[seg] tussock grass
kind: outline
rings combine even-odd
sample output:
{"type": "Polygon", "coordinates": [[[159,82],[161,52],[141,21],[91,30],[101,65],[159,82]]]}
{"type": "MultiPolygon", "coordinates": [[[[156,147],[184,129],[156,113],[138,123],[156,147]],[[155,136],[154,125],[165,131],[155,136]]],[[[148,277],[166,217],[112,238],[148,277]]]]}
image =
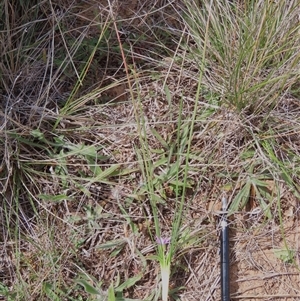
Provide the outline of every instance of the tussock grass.
{"type": "MultiPolygon", "coordinates": [[[[299,150],[297,139],[299,131],[299,9],[296,1],[252,1],[245,3],[212,0],[208,3],[180,2],[175,1],[120,4],[105,1],[87,2],[48,1],[13,4],[5,0],[1,5],[0,41],[1,59],[0,70],[1,82],[0,131],[1,151],[1,255],[5,266],[0,274],[0,294],[8,300],[152,300],[200,300],[218,299],[218,201],[223,193],[227,194],[231,202],[232,247],[238,259],[232,261],[234,271],[233,284],[244,273],[242,280],[254,279],[248,271],[285,275],[294,273],[298,265],[296,239],[292,230],[298,222],[299,150]],[[269,255],[262,261],[264,251],[269,255]]],[[[293,301],[299,284],[292,276],[289,288],[275,277],[273,283],[275,290],[267,294],[288,296],[293,301]]],[[[245,287],[233,287],[232,296],[247,298],[245,287]]],[[[257,294],[262,297],[264,292],[260,289],[257,294]]]]}
{"type": "MultiPolygon", "coordinates": [[[[298,2],[292,2],[287,5],[283,1],[263,3],[259,1],[251,1],[246,4],[234,4],[224,1],[212,1],[200,7],[188,5],[187,20],[194,46],[190,47],[190,57],[192,65],[196,63],[199,69],[203,70],[205,76],[202,85],[203,93],[211,97],[225,109],[228,117],[228,122],[232,121],[232,126],[228,126],[230,138],[228,148],[232,146],[235,140],[238,155],[248,159],[252,157],[254,161],[248,165],[250,174],[245,191],[242,190],[231,206],[233,210],[237,209],[237,204],[241,204],[243,198],[245,203],[250,192],[249,188],[254,186],[257,194],[264,184],[250,180],[254,170],[257,178],[257,166],[261,167],[262,177],[277,179],[281,178],[298,195],[292,179],[289,175],[295,174],[295,170],[288,164],[281,164],[281,160],[285,161],[291,159],[282,149],[282,143],[288,143],[293,148],[288,137],[290,133],[298,134],[294,124],[286,113],[293,110],[293,103],[297,100],[292,91],[294,85],[299,82],[299,41],[298,2]],[[206,59],[204,65],[198,58],[206,47],[206,59]],[[208,42],[204,40],[206,26],[208,26],[209,37],[208,42]]],[[[272,215],[267,204],[261,203],[268,216],[272,215]]],[[[292,159],[298,161],[298,151],[292,159]]]]}
{"type": "Polygon", "coordinates": [[[299,34],[298,13],[298,1],[292,1],[288,5],[282,1],[263,3],[259,1],[251,1],[246,4],[232,4],[226,1],[211,1],[200,7],[190,5],[187,18],[195,46],[193,59],[198,62],[199,68],[205,69],[206,79],[204,83],[207,90],[217,93],[223,101],[232,106],[234,110],[243,111],[250,116],[253,112],[255,115],[266,114],[276,106],[279,96],[289,91],[294,84],[299,80],[299,68],[298,38],[299,34]],[[202,51],[207,46],[207,59],[203,67],[197,53],[202,51]],[[204,39],[206,25],[209,21],[209,43],[207,44],[204,39]]]}

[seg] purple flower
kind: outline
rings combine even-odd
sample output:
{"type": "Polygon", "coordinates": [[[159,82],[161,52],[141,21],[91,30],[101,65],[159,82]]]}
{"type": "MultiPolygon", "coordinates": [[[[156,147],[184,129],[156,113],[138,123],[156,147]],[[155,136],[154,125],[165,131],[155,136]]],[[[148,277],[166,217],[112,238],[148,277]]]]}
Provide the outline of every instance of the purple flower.
{"type": "Polygon", "coordinates": [[[161,245],[165,245],[170,243],[171,239],[170,237],[160,237],[156,236],[156,240],[157,244],[161,245]]]}

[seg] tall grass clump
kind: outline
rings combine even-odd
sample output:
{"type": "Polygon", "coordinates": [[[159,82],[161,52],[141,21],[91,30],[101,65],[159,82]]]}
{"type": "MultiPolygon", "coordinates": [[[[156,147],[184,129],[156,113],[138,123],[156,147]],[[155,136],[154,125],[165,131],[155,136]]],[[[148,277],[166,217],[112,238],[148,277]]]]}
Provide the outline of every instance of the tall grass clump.
{"type": "Polygon", "coordinates": [[[86,75],[94,58],[101,59],[107,42],[101,43],[106,28],[105,21],[98,17],[100,10],[96,10],[91,18],[83,21],[76,13],[78,8],[67,4],[44,1],[2,1],[0,5],[0,99],[0,195],[1,199],[0,220],[1,254],[14,253],[14,262],[7,260],[7,275],[1,285],[9,291],[6,296],[14,296],[14,300],[33,300],[45,295],[45,284],[61,289],[66,284],[57,271],[64,269],[63,258],[72,256],[66,251],[70,243],[60,239],[60,231],[70,231],[64,227],[69,223],[52,211],[57,205],[70,199],[70,194],[88,193],[86,188],[92,181],[87,174],[77,173],[69,162],[70,158],[83,158],[84,164],[88,164],[88,174],[93,177],[103,171],[97,164],[104,158],[96,153],[100,150],[86,140],[87,131],[79,130],[80,135],[74,134],[74,130],[64,131],[66,124],[61,120],[70,117],[71,113],[67,115],[74,97],[86,89],[86,75]],[[87,38],[89,28],[93,29],[94,39],[87,38]],[[39,235],[39,231],[46,231],[42,240],[39,235]]]}
{"type": "MultiPolygon", "coordinates": [[[[107,19],[99,17],[100,10],[94,11],[90,19],[84,19],[76,13],[81,7],[68,6],[67,2],[62,3],[58,11],[58,3],[33,1],[16,3],[12,4],[8,1],[2,1],[0,9],[2,16],[0,26],[0,54],[1,58],[0,71],[1,82],[0,87],[1,98],[0,111],[1,130],[0,137],[3,146],[1,150],[2,164],[2,192],[8,204],[12,205],[24,199],[26,210],[34,214],[31,207],[36,202],[28,202],[32,195],[40,193],[36,176],[51,177],[48,169],[56,165],[54,157],[59,154],[61,148],[74,141],[74,145],[81,144],[71,131],[64,135],[57,128],[65,127],[59,122],[77,105],[82,107],[84,103],[91,100],[81,100],[81,104],[74,104],[74,98],[88,89],[92,84],[91,76],[87,79],[93,60],[100,60],[107,49],[107,45],[104,36],[107,32],[107,19]],[[93,34],[93,38],[88,36],[90,30],[93,34]]],[[[23,212],[23,219],[28,215],[23,212]]],[[[16,212],[17,218],[22,215],[16,212]]]]}
{"type": "Polygon", "coordinates": [[[45,107],[45,102],[42,98],[47,79],[42,58],[42,49],[46,49],[47,37],[41,35],[48,23],[41,7],[36,1],[23,2],[19,4],[4,1],[1,3],[0,54],[1,58],[0,71],[1,80],[0,85],[1,100],[0,109],[0,117],[1,129],[0,133],[2,166],[1,171],[1,192],[3,199],[3,206],[7,223],[17,220],[25,227],[28,219],[34,214],[29,199],[25,197],[26,191],[34,186],[34,182],[27,172],[30,168],[28,164],[28,156],[31,151],[31,167],[39,152],[30,148],[30,130],[39,126],[40,121],[43,117],[43,111],[45,107]]]}
{"type": "Polygon", "coordinates": [[[206,77],[202,88],[217,93],[221,97],[222,101],[235,110],[242,112],[259,114],[268,112],[275,107],[279,97],[286,92],[299,81],[299,66],[300,62],[299,45],[299,5],[298,1],[242,1],[237,2],[214,0],[199,5],[191,2],[186,3],[188,9],[186,19],[194,45],[191,50],[191,57],[199,67],[204,70],[206,77]],[[204,35],[205,25],[209,20],[209,41],[207,47],[206,64],[201,66],[200,54],[205,46],[204,35]]]}
{"type": "Polygon", "coordinates": [[[279,183],[285,183],[294,194],[298,197],[298,180],[295,176],[298,172],[297,164],[300,160],[299,151],[293,142],[296,138],[299,127],[295,122],[299,117],[297,88],[299,84],[300,74],[300,44],[299,1],[234,1],[212,0],[207,2],[199,3],[186,1],[186,10],[183,17],[189,31],[189,41],[185,48],[188,53],[186,60],[195,68],[204,74],[201,86],[202,97],[207,98],[207,95],[212,95],[222,111],[220,116],[223,124],[216,126],[215,134],[210,137],[219,137],[219,145],[226,145],[224,157],[228,162],[235,157],[240,166],[228,174],[230,179],[238,179],[238,186],[242,188],[233,200],[231,208],[235,209],[246,206],[249,196],[256,197],[265,213],[270,219],[271,215],[270,209],[275,196],[280,194],[279,183]],[[277,185],[271,193],[267,187],[266,180],[276,181],[277,185]],[[201,59],[205,51],[205,60],[201,59]],[[224,125],[226,135],[222,133],[224,125]],[[207,31],[208,39],[204,38],[207,31]]]}

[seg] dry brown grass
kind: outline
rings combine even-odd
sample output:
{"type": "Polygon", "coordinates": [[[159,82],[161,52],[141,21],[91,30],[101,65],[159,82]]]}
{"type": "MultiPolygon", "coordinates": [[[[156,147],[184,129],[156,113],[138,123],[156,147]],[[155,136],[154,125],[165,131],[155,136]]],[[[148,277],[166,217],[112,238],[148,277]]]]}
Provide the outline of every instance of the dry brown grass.
{"type": "MultiPolygon", "coordinates": [[[[16,64],[16,70],[12,72],[12,65],[5,65],[0,95],[5,102],[0,111],[2,124],[0,138],[3,145],[1,167],[1,236],[0,253],[1,257],[0,288],[4,297],[6,289],[12,293],[7,300],[98,300],[83,288],[83,279],[104,294],[113,283],[116,288],[130,278],[137,279],[134,285],[122,289],[123,297],[141,300],[159,300],[159,264],[148,259],[155,251],[153,215],[143,173],[144,163],[141,159],[141,127],[145,126],[145,136],[150,149],[149,162],[153,163],[153,178],[156,196],[161,202],[157,204],[162,234],[170,234],[178,200],[174,191],[174,174],[164,177],[176,161],[176,153],[183,152],[177,173],[182,181],[187,146],[176,144],[178,131],[182,142],[186,139],[196,102],[198,106],[189,157],[188,182],[178,248],[172,263],[171,289],[177,290],[177,300],[220,300],[219,285],[219,244],[218,209],[220,197],[225,192],[232,201],[243,188],[252,171],[267,187],[272,218],[268,220],[259,208],[259,197],[251,190],[245,201],[247,207],[235,211],[231,220],[231,297],[235,300],[297,300],[299,292],[299,204],[290,188],[278,175],[255,138],[265,139],[270,134],[276,142],[274,152],[281,161],[296,172],[292,177],[296,185],[298,181],[297,159],[299,155],[299,109],[296,95],[283,95],[269,114],[268,125],[264,128],[261,115],[241,114],[230,107],[220,105],[219,96],[205,92],[196,100],[200,67],[191,60],[186,60],[187,50],[178,46],[178,40],[187,35],[178,14],[184,3],[165,2],[165,6],[157,1],[123,3],[100,1],[70,2],[62,1],[44,2],[40,5],[45,14],[44,26],[46,38],[30,54],[32,59],[16,64]],[[83,69],[85,55],[92,39],[101,33],[101,27],[107,20],[110,25],[97,53],[77,94],[69,97],[83,69]],[[51,66],[56,59],[61,61],[65,43],[73,42],[80,48],[84,44],[77,39],[87,41],[86,48],[81,49],[77,56],[73,53],[66,67],[61,63],[51,66]],[[294,253],[293,262],[285,262],[274,254],[274,249],[284,249],[287,245],[294,253]],[[112,10],[122,29],[116,33],[110,19],[112,10]],[[122,56],[118,38],[122,39],[126,61],[122,56]],[[39,129],[43,137],[33,136],[32,131],[39,129]],[[52,29],[61,16],[60,28],[52,29]],[[95,146],[97,158],[90,152],[95,146]],[[91,162],[102,170],[99,174],[91,162]],[[128,74],[123,70],[126,63],[128,68],[128,74]],[[260,177],[268,172],[268,178],[260,177]]],[[[14,53],[12,44],[2,49],[14,53]]],[[[24,26],[14,21],[14,25],[24,30],[24,26]]],[[[2,41],[8,32],[2,30],[2,41]]]]}

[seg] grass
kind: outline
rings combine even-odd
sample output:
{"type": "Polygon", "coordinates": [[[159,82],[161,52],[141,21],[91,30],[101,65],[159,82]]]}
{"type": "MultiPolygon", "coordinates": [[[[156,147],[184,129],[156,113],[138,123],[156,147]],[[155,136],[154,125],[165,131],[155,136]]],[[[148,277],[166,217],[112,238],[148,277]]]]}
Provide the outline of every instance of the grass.
{"type": "MultiPolygon", "coordinates": [[[[1,94],[0,116],[1,166],[1,246],[0,296],[9,300],[211,300],[219,298],[218,227],[219,203],[224,192],[230,201],[233,258],[232,293],[236,298],[251,298],[242,283],[254,277],[250,272],[283,276],[280,281],[274,275],[273,290],[266,293],[263,288],[252,293],[263,299],[264,294],[273,299],[283,295],[290,300],[297,300],[298,282],[293,278],[299,267],[297,236],[293,231],[299,221],[299,149],[297,139],[299,131],[299,9],[297,1],[255,1],[234,3],[219,0],[200,4],[187,1],[128,5],[119,9],[111,3],[49,1],[11,4],[7,0],[0,4],[1,94]],[[288,288],[283,280],[286,274],[290,275],[288,288]]],[[[261,287],[258,279],[254,287],[261,287]]]]}

